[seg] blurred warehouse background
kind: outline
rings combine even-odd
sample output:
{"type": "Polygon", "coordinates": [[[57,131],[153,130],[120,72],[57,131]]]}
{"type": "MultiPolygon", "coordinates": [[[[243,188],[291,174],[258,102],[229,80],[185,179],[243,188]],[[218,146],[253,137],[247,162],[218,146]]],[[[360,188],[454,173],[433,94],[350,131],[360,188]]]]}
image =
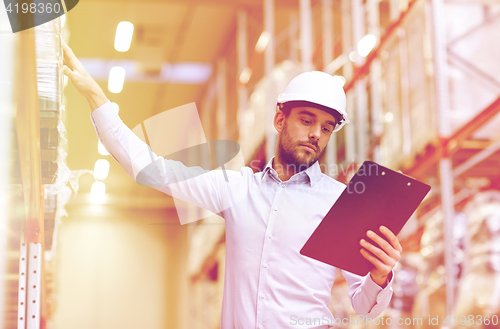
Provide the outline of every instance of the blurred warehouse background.
{"type": "MultiPolygon", "coordinates": [[[[432,190],[399,235],[405,251],[397,267],[392,302],[382,316],[394,319],[392,326],[374,323],[353,325],[338,323],[334,328],[500,328],[500,102],[500,2],[493,0],[136,0],[85,0],[61,17],[20,33],[12,33],[6,7],[0,6],[0,246],[0,328],[109,329],[218,328],[221,311],[225,253],[224,220],[187,205],[178,208],[171,197],[134,182],[98,142],[87,102],[62,75],[62,40],[66,41],[112,101],[125,124],[132,129],[159,113],[195,101],[204,131],[189,131],[190,143],[206,140],[231,140],[240,143],[245,163],[258,171],[274,153],[276,134],[272,122],[277,96],[296,74],[316,69],[337,76],[344,83],[351,123],[333,136],[321,161],[325,173],[344,183],[364,160],[370,159],[432,185],[432,190]],[[179,212],[191,219],[207,218],[180,226],[179,212]],[[428,323],[439,315],[439,326],[428,323]],[[38,273],[24,273],[34,265],[38,273]]],[[[340,277],[332,289],[331,311],[338,319],[355,315],[348,297],[348,284],[340,277]]],[[[178,139],[179,148],[188,142],[178,139]]]]}

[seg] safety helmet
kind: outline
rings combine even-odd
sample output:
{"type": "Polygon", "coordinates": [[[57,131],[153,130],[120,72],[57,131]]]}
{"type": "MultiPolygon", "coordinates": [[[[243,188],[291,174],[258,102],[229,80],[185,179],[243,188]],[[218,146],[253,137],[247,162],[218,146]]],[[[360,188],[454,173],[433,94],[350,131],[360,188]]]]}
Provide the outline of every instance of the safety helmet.
{"type": "Polygon", "coordinates": [[[309,106],[321,109],[331,113],[334,117],[339,118],[337,125],[332,132],[338,132],[343,126],[349,122],[346,111],[346,98],[344,90],[339,79],[327,73],[319,71],[313,71],[300,74],[291,81],[285,89],[283,93],[278,96],[277,101],[279,109],[284,107],[287,102],[298,102],[299,106],[305,106],[302,104],[308,104],[309,106]]]}

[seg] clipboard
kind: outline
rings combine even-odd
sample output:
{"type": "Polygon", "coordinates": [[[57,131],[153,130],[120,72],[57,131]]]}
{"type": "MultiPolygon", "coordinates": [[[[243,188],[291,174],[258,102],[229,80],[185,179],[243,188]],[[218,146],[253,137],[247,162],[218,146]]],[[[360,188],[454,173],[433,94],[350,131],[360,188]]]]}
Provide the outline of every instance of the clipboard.
{"type": "Polygon", "coordinates": [[[355,274],[364,276],[373,268],[372,264],[361,255],[359,242],[362,238],[377,246],[379,246],[366,236],[366,231],[371,230],[387,240],[387,238],[378,229],[382,224],[397,235],[430,190],[430,186],[405,175],[382,166],[370,161],[365,161],[351,180],[343,192],[300,251],[300,254],[334,266],[355,274]]]}

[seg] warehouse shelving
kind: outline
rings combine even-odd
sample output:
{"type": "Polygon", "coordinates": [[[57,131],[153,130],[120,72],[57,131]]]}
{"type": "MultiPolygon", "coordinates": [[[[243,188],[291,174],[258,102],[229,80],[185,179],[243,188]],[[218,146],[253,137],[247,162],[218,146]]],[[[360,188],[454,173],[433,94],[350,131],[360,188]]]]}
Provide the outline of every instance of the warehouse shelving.
{"type": "Polygon", "coordinates": [[[10,152],[11,171],[9,195],[10,206],[7,225],[8,231],[6,256],[5,305],[4,328],[45,328],[53,310],[53,288],[51,259],[58,220],[58,195],[57,186],[65,161],[61,154],[61,130],[60,111],[62,100],[62,79],[59,71],[61,56],[61,28],[59,18],[44,24],[17,34],[16,63],[15,80],[13,84],[15,111],[13,118],[12,140],[10,152]]]}
{"type": "MultiPolygon", "coordinates": [[[[479,190],[500,189],[500,141],[491,136],[492,124],[498,122],[500,107],[500,83],[490,74],[452,51],[456,44],[497,20],[499,12],[489,10],[489,1],[447,2],[440,0],[415,0],[331,1],[310,1],[299,1],[294,18],[307,17],[313,13],[314,35],[327,36],[314,39],[303,30],[297,39],[297,27],[290,23],[288,35],[289,40],[281,46],[301,43],[313,50],[312,54],[302,51],[302,65],[343,75],[347,81],[345,88],[353,123],[338,134],[322,161],[328,164],[338,163],[344,167],[355,166],[368,158],[385,164],[432,185],[432,192],[419,208],[404,231],[402,243],[407,253],[419,253],[425,221],[444,209],[445,218],[443,230],[446,242],[445,259],[446,279],[440,285],[439,296],[446,296],[446,314],[452,314],[455,307],[454,285],[457,278],[453,271],[452,238],[449,233],[454,225],[453,218],[479,190]],[[421,129],[419,140],[409,139],[409,152],[398,149],[392,150],[392,158],[383,155],[383,147],[387,148],[387,131],[391,126],[383,120],[387,105],[381,94],[388,53],[396,46],[396,61],[400,61],[401,53],[409,55],[408,42],[421,45],[422,61],[423,80],[416,84],[426,89],[421,112],[413,112],[425,118],[426,127],[407,121],[408,128],[416,130],[421,129]],[[498,91],[483,108],[474,108],[473,115],[465,121],[452,123],[450,112],[450,67],[456,72],[458,66],[478,80],[469,83],[490,84],[490,89],[498,91]],[[485,11],[484,20],[473,26],[464,27],[460,34],[447,41],[445,16],[450,5],[466,5],[485,11]],[[374,34],[378,40],[377,45],[366,58],[353,63],[346,59],[365,32],[374,34]],[[324,11],[335,11],[334,22],[324,11]],[[333,35],[328,33],[328,24],[335,29],[333,35]],[[422,40],[410,40],[417,34],[422,40]]],[[[411,67],[407,60],[399,64],[396,83],[400,85],[403,101],[402,107],[408,116],[413,113],[408,98],[413,91],[409,89],[411,67]]],[[[272,131],[266,130],[259,143],[251,142],[253,152],[247,163],[255,160],[264,167],[274,144],[272,131]]],[[[252,54],[250,64],[244,60],[238,66],[239,73],[247,66],[258,72],[259,59],[265,62],[262,80],[270,79],[277,66],[273,64],[273,50],[266,55],[252,54]]],[[[273,13],[272,0],[263,3],[263,30],[273,32],[274,25],[266,11],[273,13]]],[[[216,258],[212,255],[204,269],[212,268],[216,258]]],[[[245,109],[252,101],[250,96],[238,115],[245,115],[245,109]]],[[[249,93],[257,85],[245,85],[243,94],[249,93]]],[[[240,12],[239,17],[243,25],[250,19],[240,12]]],[[[203,271],[195,276],[198,280],[208,273],[203,271]]],[[[273,106],[271,101],[264,106],[267,112],[273,106]]],[[[244,40],[248,37],[242,32],[238,32],[244,40]]],[[[262,114],[256,114],[256,119],[263,119],[262,114]]],[[[393,125],[402,125],[395,118],[393,125]]],[[[274,88],[268,88],[269,93],[275,92],[274,88]]],[[[454,88],[462,82],[452,83],[454,88]]],[[[243,138],[242,149],[246,142],[243,138]]]]}

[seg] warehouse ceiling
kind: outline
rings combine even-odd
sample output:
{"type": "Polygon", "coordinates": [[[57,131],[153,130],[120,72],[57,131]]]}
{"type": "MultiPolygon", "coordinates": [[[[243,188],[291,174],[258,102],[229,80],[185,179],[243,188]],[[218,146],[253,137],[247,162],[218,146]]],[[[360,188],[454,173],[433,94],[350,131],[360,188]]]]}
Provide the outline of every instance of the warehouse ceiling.
{"type": "MultiPolygon", "coordinates": [[[[94,75],[109,99],[120,106],[120,117],[130,129],[157,113],[195,101],[199,108],[208,83],[151,82],[150,76],[158,76],[162,64],[190,63],[207,64],[212,67],[212,80],[217,59],[230,53],[234,59],[236,48],[235,42],[237,10],[244,9],[248,14],[248,40],[249,58],[262,29],[262,0],[234,0],[230,1],[216,0],[167,1],[153,0],[115,0],[108,1],[84,0],[67,14],[67,25],[69,29],[69,45],[82,61],[101,61],[110,64],[126,61],[135,63],[141,74],[148,79],[126,80],[122,93],[112,94],[107,89],[106,73],[94,75]],[[119,21],[131,21],[135,28],[131,49],[123,54],[114,50],[114,38],[119,21]]],[[[109,176],[104,181],[106,185],[107,202],[118,205],[135,205],[139,208],[144,207],[144,200],[148,200],[148,207],[171,205],[171,201],[161,192],[136,184],[110,156],[102,156],[97,151],[97,138],[89,117],[89,108],[84,98],[80,96],[70,82],[65,90],[66,102],[66,120],[69,150],[67,161],[72,170],[94,168],[95,161],[101,158],[107,158],[111,165],[109,176]]],[[[289,11],[298,11],[298,1],[276,0],[275,4],[277,33],[289,23],[289,11]]],[[[72,203],[84,205],[88,203],[87,195],[94,180],[91,175],[85,174],[80,179],[79,197],[73,198],[72,203]]],[[[228,70],[236,70],[236,63],[228,62],[228,70]]],[[[234,85],[236,81],[227,81],[234,85]]]]}

